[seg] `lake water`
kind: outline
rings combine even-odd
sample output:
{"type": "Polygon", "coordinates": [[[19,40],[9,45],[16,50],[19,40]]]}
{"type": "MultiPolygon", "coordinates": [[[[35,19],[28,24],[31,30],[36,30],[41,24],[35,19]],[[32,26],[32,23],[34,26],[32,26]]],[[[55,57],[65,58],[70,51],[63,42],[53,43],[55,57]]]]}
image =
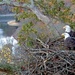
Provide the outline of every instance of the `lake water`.
{"type": "Polygon", "coordinates": [[[20,46],[18,45],[18,41],[16,39],[14,39],[14,37],[12,36],[13,34],[16,30],[17,27],[14,26],[10,26],[7,24],[7,22],[15,19],[14,16],[15,16],[15,13],[12,13],[10,9],[12,8],[9,6],[8,5],[2,5],[0,6],[0,50],[2,50],[3,46],[6,45],[10,48],[11,51],[11,50],[13,55],[17,57],[17,56],[20,56],[20,55],[18,55],[19,54],[19,51],[18,50],[20,50],[20,46]],[[9,46],[11,46],[9,47],[9,46]],[[8,45],[9,45],[9,46],[8,45]],[[10,47],[11,47],[11,48],[10,47]]]}
{"type": "Polygon", "coordinates": [[[0,29],[4,30],[3,31],[3,34],[1,35],[10,36],[16,31],[16,27],[14,26],[10,26],[6,23],[0,23],[0,29]]]}
{"type": "Polygon", "coordinates": [[[16,31],[16,27],[14,26],[10,26],[6,23],[8,22],[3,22],[1,23],[0,21],[0,49],[2,49],[4,45],[9,44],[13,45],[12,46],[11,50],[12,48],[12,54],[15,54],[15,48],[19,45],[17,43],[19,42],[15,39],[14,38],[13,36],[12,36],[15,31],[16,31]]]}

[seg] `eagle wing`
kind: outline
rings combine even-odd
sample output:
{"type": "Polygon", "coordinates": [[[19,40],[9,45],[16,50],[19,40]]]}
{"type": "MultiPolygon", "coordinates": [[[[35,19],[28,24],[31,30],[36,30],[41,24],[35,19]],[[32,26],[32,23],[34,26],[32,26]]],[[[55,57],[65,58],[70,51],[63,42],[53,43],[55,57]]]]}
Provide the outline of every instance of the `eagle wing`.
{"type": "Polygon", "coordinates": [[[69,32],[69,33],[71,37],[75,37],[75,31],[73,31],[69,32]]]}
{"type": "Polygon", "coordinates": [[[64,42],[65,46],[70,47],[75,47],[75,37],[68,37],[68,38],[64,40],[64,42]]]}
{"type": "Polygon", "coordinates": [[[68,40],[71,45],[75,46],[75,37],[70,37],[68,40]]]}

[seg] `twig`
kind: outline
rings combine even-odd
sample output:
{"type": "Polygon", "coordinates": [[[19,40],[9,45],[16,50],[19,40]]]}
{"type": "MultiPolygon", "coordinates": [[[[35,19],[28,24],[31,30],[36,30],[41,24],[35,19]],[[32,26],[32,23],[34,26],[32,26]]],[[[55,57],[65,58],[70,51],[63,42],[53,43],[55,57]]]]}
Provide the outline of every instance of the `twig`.
{"type": "Polygon", "coordinates": [[[35,39],[45,48],[49,48],[49,45],[45,44],[43,41],[38,38],[35,39]]]}
{"type": "Polygon", "coordinates": [[[48,42],[50,47],[54,42],[61,40],[63,37],[58,37],[60,38],[53,40],[51,43],[50,41],[48,42]]]}

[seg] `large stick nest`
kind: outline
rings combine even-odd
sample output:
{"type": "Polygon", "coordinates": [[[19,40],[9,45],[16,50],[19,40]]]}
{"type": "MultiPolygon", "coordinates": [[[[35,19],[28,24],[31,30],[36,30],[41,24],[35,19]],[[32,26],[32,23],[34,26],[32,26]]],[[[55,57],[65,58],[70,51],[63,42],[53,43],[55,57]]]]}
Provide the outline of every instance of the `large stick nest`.
{"type": "Polygon", "coordinates": [[[59,40],[57,42],[57,40],[53,42],[51,42],[47,43],[51,46],[49,46],[50,48],[49,49],[45,48],[39,49],[41,48],[37,49],[27,49],[26,51],[28,55],[27,58],[27,65],[26,67],[25,65],[26,69],[23,69],[24,67],[22,69],[22,73],[23,71],[25,75],[29,75],[27,74],[34,75],[75,75],[75,51],[71,50],[62,50],[67,48],[64,47],[64,44],[62,39],[61,39],[59,40]]]}

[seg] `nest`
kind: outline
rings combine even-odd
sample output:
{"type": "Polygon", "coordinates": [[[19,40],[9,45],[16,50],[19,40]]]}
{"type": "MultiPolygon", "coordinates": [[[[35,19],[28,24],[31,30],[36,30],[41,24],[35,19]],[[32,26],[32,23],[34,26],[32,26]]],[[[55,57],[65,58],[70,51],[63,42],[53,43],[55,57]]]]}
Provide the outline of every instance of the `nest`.
{"type": "Polygon", "coordinates": [[[34,75],[75,75],[75,51],[71,50],[66,50],[66,48],[64,46],[63,40],[61,39],[60,38],[57,42],[57,40],[52,42],[48,42],[49,48],[44,48],[40,49],[42,48],[36,49],[25,49],[25,51],[26,51],[28,55],[27,58],[27,62],[25,62],[25,65],[27,63],[27,65],[23,67],[26,67],[26,69],[22,69],[22,73],[24,73],[24,75],[29,75],[27,74],[34,75]]]}

